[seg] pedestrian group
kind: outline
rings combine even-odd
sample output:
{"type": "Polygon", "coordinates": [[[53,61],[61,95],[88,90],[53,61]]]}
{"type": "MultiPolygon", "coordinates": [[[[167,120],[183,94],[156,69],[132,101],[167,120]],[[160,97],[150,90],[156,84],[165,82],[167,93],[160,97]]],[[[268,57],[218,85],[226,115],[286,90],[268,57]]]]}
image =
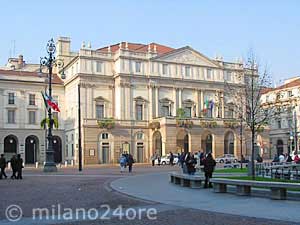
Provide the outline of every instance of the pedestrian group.
{"type": "Polygon", "coordinates": [[[7,162],[4,156],[4,154],[1,154],[0,159],[0,179],[4,179],[3,178],[7,179],[7,176],[5,170],[8,164],[10,161],[12,171],[11,179],[22,179],[22,169],[24,168],[23,165],[23,159],[22,159],[20,154],[16,155],[13,155],[9,162],[8,160],[7,162]]]}

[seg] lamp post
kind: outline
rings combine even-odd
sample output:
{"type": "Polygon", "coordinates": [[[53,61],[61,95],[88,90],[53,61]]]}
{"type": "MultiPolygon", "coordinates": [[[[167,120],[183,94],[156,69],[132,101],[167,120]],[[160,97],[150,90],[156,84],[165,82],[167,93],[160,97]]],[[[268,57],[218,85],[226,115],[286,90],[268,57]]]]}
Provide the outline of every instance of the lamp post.
{"type": "MultiPolygon", "coordinates": [[[[40,72],[42,72],[42,67],[46,67],[48,70],[48,94],[50,99],[52,99],[52,78],[53,67],[62,68],[64,64],[62,60],[58,59],[56,59],[54,55],[56,50],[56,47],[53,39],[52,39],[48,41],[46,48],[48,55],[47,57],[41,57],[40,60],[40,72]]],[[[51,107],[48,107],[48,116],[49,120],[48,133],[47,140],[48,138],[48,145],[46,151],[46,158],[44,168],[44,172],[56,172],[57,170],[56,163],[55,165],[54,159],[53,138],[52,131],[54,122],[52,116],[52,112],[51,107]]],[[[62,71],[61,77],[64,78],[64,74],[62,71]]]]}

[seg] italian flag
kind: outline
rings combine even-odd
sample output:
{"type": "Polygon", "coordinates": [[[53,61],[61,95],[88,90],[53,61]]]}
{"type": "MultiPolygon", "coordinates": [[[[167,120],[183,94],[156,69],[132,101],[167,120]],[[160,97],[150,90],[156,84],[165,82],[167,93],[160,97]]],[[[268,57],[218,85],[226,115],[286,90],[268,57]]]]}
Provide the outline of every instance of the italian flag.
{"type": "Polygon", "coordinates": [[[44,102],[45,105],[47,109],[50,107],[55,111],[60,112],[60,110],[57,103],[52,99],[54,98],[50,98],[47,94],[48,93],[45,93],[41,92],[44,102]]]}

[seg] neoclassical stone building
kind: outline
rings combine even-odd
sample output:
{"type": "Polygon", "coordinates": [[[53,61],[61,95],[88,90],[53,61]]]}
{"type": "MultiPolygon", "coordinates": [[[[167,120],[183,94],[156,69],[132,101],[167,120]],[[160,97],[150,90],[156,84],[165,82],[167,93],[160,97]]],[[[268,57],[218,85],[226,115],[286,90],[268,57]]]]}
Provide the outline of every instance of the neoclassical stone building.
{"type": "MultiPolygon", "coordinates": [[[[83,156],[85,164],[111,163],[118,161],[119,155],[123,152],[130,152],[138,162],[149,162],[151,155],[155,152],[165,156],[168,152],[199,151],[212,152],[215,157],[228,152],[240,157],[240,140],[238,123],[234,108],[233,99],[225,90],[225,83],[234,87],[245,85],[244,80],[246,70],[241,61],[233,62],[225,62],[220,56],[213,60],[188,46],[176,49],[156,43],[142,44],[123,42],[117,44],[96,49],[92,49],[90,44],[83,44],[78,52],[72,52],[70,38],[60,37],[57,41],[57,58],[64,59],[66,79],[54,89],[54,95],[61,95],[60,112],[61,123],[60,132],[62,143],[62,160],[78,159],[78,95],[80,91],[81,127],[83,156]]],[[[28,94],[30,89],[38,92],[46,86],[43,82],[37,91],[34,83],[28,81],[28,94]]],[[[8,124],[4,123],[1,127],[1,142],[3,147],[6,132],[3,128],[8,124]]],[[[4,91],[14,87],[5,85],[1,79],[4,91]]],[[[40,149],[44,148],[41,144],[45,137],[40,135],[40,149]]],[[[6,121],[4,114],[1,120],[6,121]]],[[[12,135],[18,131],[10,131],[12,135]]],[[[21,142],[25,142],[22,135],[21,142]]],[[[243,143],[244,150],[247,144],[243,143]]],[[[56,71],[58,75],[62,71],[56,71]]]]}
{"type": "MultiPolygon", "coordinates": [[[[46,130],[41,125],[41,121],[47,116],[41,94],[47,87],[45,76],[33,71],[38,69],[38,65],[26,65],[21,55],[18,60],[10,59],[6,67],[0,68],[0,152],[5,154],[8,160],[13,154],[20,153],[26,164],[32,164],[36,162],[44,163],[46,143],[46,130]]],[[[55,160],[58,163],[66,159],[64,145],[65,141],[64,128],[64,111],[60,113],[54,113],[54,116],[58,118],[59,127],[53,131],[54,136],[55,160]]],[[[64,108],[64,86],[62,80],[56,75],[54,75],[53,82],[54,97],[61,108],[64,108]]]]}
{"type": "Polygon", "coordinates": [[[78,106],[77,97],[80,90],[81,102],[82,128],[84,159],[85,164],[117,162],[120,154],[125,151],[130,152],[138,162],[148,162],[154,152],[164,155],[169,152],[194,151],[202,150],[208,152],[212,152],[215,157],[228,152],[239,156],[239,131],[232,103],[234,100],[224,92],[224,78],[226,83],[235,86],[244,85],[243,78],[245,70],[241,62],[231,63],[223,61],[221,57],[210,59],[189,46],[177,49],[154,43],[146,44],[148,45],[123,42],[93,50],[90,45],[83,44],[76,56],[70,50],[70,38],[60,38],[57,43],[58,49],[58,56],[69,62],[65,67],[66,77],[65,84],[65,103],[66,111],[65,126],[66,138],[74,133],[76,141],[78,134],[77,114],[78,106]]]}
{"type": "Polygon", "coordinates": [[[281,85],[275,88],[272,88],[265,91],[261,98],[262,104],[268,104],[276,102],[277,105],[283,106],[282,113],[278,116],[270,119],[269,123],[270,135],[270,142],[271,148],[270,154],[272,157],[276,154],[287,153],[293,153],[295,150],[299,151],[299,134],[300,122],[299,118],[300,108],[300,77],[294,77],[289,79],[288,79],[281,85]],[[296,142],[298,146],[296,148],[296,142]]]}

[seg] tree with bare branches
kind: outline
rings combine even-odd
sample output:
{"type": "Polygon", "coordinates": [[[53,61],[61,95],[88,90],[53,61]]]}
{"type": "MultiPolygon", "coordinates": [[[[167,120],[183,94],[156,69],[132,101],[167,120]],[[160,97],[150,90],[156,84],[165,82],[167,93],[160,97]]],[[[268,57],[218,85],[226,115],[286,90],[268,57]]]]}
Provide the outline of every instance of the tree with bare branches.
{"type": "Polygon", "coordinates": [[[266,67],[260,67],[259,63],[253,53],[250,53],[246,63],[245,63],[243,72],[236,73],[237,78],[241,81],[241,85],[237,86],[232,85],[224,79],[225,85],[226,94],[230,96],[233,100],[232,102],[234,110],[237,116],[241,121],[241,126],[244,125],[244,127],[249,129],[251,133],[251,174],[254,180],[255,176],[255,166],[254,162],[256,157],[255,152],[256,137],[258,132],[261,132],[268,124],[271,118],[277,115],[281,111],[277,108],[280,106],[274,103],[261,104],[261,97],[263,93],[271,87],[271,77],[270,77],[266,67]]]}

